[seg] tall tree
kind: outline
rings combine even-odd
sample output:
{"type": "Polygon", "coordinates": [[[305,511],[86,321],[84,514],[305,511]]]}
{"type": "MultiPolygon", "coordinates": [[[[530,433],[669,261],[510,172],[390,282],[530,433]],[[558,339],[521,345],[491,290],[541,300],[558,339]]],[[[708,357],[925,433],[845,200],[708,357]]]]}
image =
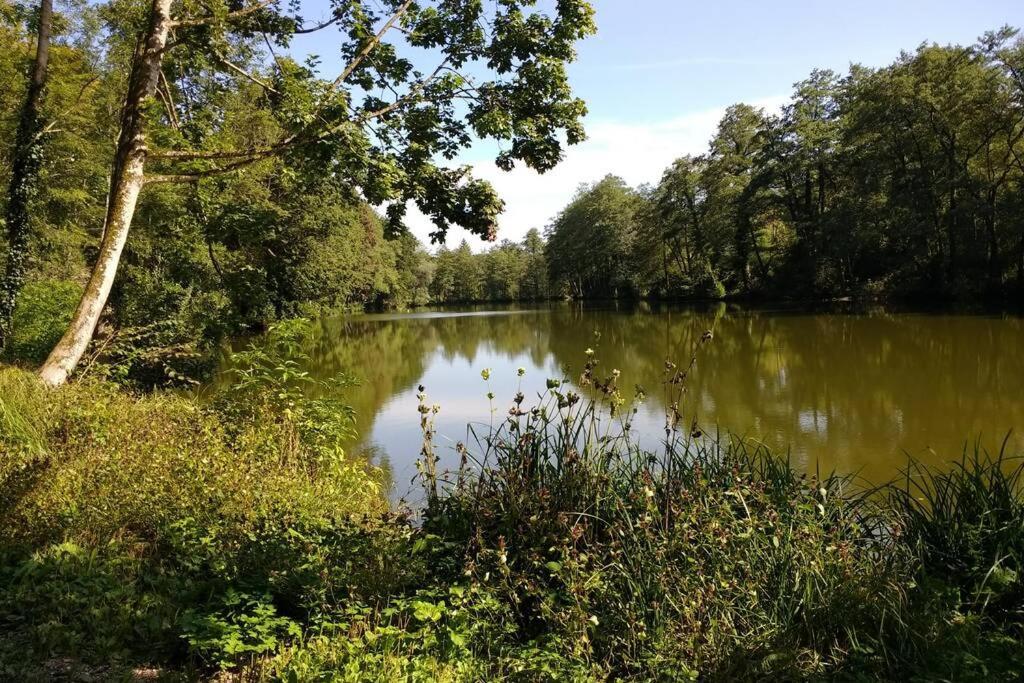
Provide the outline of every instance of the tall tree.
{"type": "Polygon", "coordinates": [[[711,205],[707,220],[713,242],[719,244],[720,262],[716,264],[716,281],[733,280],[732,285],[740,287],[745,291],[750,291],[752,269],[762,279],[767,278],[767,266],[760,231],[743,201],[751,182],[757,157],[761,147],[760,130],[764,121],[764,111],[745,104],[738,104],[728,108],[710,145],[704,180],[711,205]]]}
{"type": "Polygon", "coordinates": [[[407,202],[414,201],[435,223],[434,239],[442,239],[452,223],[484,237],[494,237],[495,218],[503,206],[488,183],[470,178],[467,168],[446,168],[435,163],[436,158],[450,159],[476,135],[510,142],[495,161],[507,171],[519,161],[543,173],[562,159],[562,138],[570,145],[583,139],[584,104],[570,90],[564,65],[575,57],[574,44],[594,31],[592,7],[584,0],[561,0],[550,15],[537,9],[530,0],[505,0],[487,15],[480,0],[441,0],[416,4],[413,0],[337,1],[328,20],[312,27],[280,10],[278,0],[259,0],[243,6],[223,0],[203,3],[183,2],[176,14],[173,0],[151,0],[139,31],[124,104],[102,242],[93,272],[69,327],[39,373],[50,386],[63,384],[84,353],[107,302],[144,184],[194,183],[273,158],[287,157],[300,172],[331,173],[348,182],[374,204],[390,203],[387,212],[392,227],[399,227],[407,202]],[[219,70],[258,84],[265,92],[276,129],[232,148],[220,147],[211,131],[199,136],[176,133],[182,92],[196,87],[195,69],[219,70]],[[336,27],[344,36],[340,52],[349,60],[336,79],[318,79],[311,69],[277,57],[272,44],[287,45],[292,35],[336,27]],[[258,37],[266,40],[272,59],[263,72],[238,63],[231,49],[252,44],[258,37]],[[401,54],[400,44],[425,59],[436,58],[432,68],[423,69],[401,54]],[[174,147],[150,152],[146,133],[163,131],[153,137],[174,147]],[[162,67],[177,58],[178,74],[169,78],[162,67]],[[150,160],[161,165],[157,173],[146,172],[150,160]],[[397,42],[386,40],[398,32],[397,42]]]}
{"type": "Polygon", "coordinates": [[[454,302],[456,298],[454,252],[442,244],[435,258],[435,265],[430,287],[430,293],[433,300],[440,302],[454,302]]]}
{"type": "Polygon", "coordinates": [[[652,214],[644,224],[648,234],[643,251],[648,254],[654,272],[658,272],[657,263],[660,259],[664,291],[668,291],[674,286],[670,279],[680,279],[679,287],[685,292],[692,293],[706,283],[715,279],[713,260],[715,250],[707,219],[708,210],[712,206],[708,199],[703,177],[707,168],[707,158],[687,155],[677,160],[665,171],[659,184],[652,194],[652,214]]]}
{"type": "Polygon", "coordinates": [[[527,233],[523,241],[524,269],[523,281],[520,290],[521,298],[528,300],[542,300],[549,297],[547,266],[544,256],[545,245],[539,230],[532,228],[527,233]]]}
{"type": "Polygon", "coordinates": [[[481,275],[479,264],[466,240],[462,240],[459,245],[452,253],[453,283],[453,289],[450,299],[455,302],[468,303],[478,301],[481,297],[481,275]]]}
{"type": "Polygon", "coordinates": [[[631,259],[636,232],[636,221],[641,199],[622,179],[609,174],[596,184],[581,186],[573,200],[554,220],[549,228],[545,252],[549,268],[549,277],[573,297],[613,298],[635,294],[635,282],[631,265],[631,259]]]}
{"type": "Polygon", "coordinates": [[[6,214],[6,228],[9,247],[3,280],[0,284],[0,352],[5,348],[17,299],[25,280],[31,226],[30,222],[29,205],[38,190],[39,174],[42,163],[44,123],[41,110],[43,96],[46,89],[53,14],[52,0],[41,0],[38,16],[36,20],[37,35],[36,50],[25,100],[21,112],[15,138],[6,214]]]}

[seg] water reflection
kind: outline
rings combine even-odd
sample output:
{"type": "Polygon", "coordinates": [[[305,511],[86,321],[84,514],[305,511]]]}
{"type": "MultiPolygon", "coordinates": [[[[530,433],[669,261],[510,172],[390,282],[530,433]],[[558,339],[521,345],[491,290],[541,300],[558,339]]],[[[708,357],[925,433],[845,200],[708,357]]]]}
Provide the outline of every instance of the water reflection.
{"type": "MultiPolygon", "coordinates": [[[[360,442],[352,446],[392,469],[397,496],[409,491],[420,443],[415,387],[423,383],[431,400],[442,407],[437,423],[441,454],[451,466],[456,460],[450,445],[467,438],[466,424],[501,420],[520,382],[528,400],[542,390],[547,377],[577,376],[587,347],[596,347],[603,370],[621,369],[624,385],[640,384],[650,396],[634,425],[651,444],[658,443],[664,422],[663,374],[665,359],[686,363],[694,343],[706,329],[714,329],[714,341],[702,349],[685,398],[686,415],[695,414],[705,430],[728,429],[789,453],[803,467],[855,471],[875,482],[892,477],[906,461],[905,452],[937,464],[957,456],[965,442],[979,437],[994,450],[1009,430],[1024,427],[1024,354],[1024,324],[1019,317],[895,314],[880,310],[855,314],[748,310],[720,305],[699,309],[606,308],[559,305],[546,308],[363,316],[322,320],[312,349],[313,373],[324,376],[345,370],[362,380],[350,397],[359,417],[360,442]],[[479,376],[482,368],[492,369],[489,388],[479,376]],[[497,395],[493,404],[485,398],[489,389],[497,395]],[[527,370],[521,381],[516,372],[520,366],[527,370]]],[[[1014,448],[1024,449],[1024,440],[1015,435],[1010,439],[1014,448]]]]}

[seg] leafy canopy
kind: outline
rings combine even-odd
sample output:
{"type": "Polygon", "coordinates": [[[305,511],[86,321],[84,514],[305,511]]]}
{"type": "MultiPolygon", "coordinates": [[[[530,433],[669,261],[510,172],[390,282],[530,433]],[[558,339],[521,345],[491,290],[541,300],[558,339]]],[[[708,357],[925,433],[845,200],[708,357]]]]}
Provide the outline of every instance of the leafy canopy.
{"type": "Polygon", "coordinates": [[[440,241],[452,224],[492,240],[502,202],[488,183],[472,177],[468,168],[445,165],[476,138],[500,142],[496,164],[507,171],[520,162],[542,173],[561,161],[564,146],[584,140],[585,103],[571,93],[565,65],[575,58],[575,42],[595,32],[592,7],[584,0],[538,3],[533,0],[438,0],[433,2],[333,0],[329,19],[310,25],[300,13],[298,3],[183,0],[176,8],[170,43],[174,48],[164,61],[182,98],[155,114],[162,149],[150,155],[158,164],[153,181],[197,179],[246,166],[273,156],[285,155],[291,172],[331,176],[360,191],[370,204],[385,205],[390,229],[399,230],[408,202],[413,201],[437,226],[432,238],[440,241]],[[297,34],[336,30],[343,69],[335,78],[323,78],[317,56],[300,65],[283,52],[297,34]],[[215,94],[226,76],[260,85],[258,96],[249,100],[244,120],[210,110],[201,120],[173,121],[189,117],[186,100],[206,95],[205,104],[217,110],[215,94]]]}

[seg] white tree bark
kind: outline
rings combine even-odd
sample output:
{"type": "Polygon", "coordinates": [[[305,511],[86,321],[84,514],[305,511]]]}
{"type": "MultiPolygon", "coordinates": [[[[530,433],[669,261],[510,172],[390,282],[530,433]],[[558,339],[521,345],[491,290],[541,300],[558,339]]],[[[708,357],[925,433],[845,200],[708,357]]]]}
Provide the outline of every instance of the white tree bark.
{"type": "Polygon", "coordinates": [[[147,100],[155,95],[163,54],[172,22],[170,16],[171,0],[153,0],[149,28],[134,58],[111,181],[106,221],[98,258],[85,291],[66,332],[50,354],[40,371],[42,381],[53,388],[64,384],[84,353],[93,335],[112,288],[121,255],[129,233],[139,194],[145,182],[144,173],[146,151],[143,109],[147,100]]]}

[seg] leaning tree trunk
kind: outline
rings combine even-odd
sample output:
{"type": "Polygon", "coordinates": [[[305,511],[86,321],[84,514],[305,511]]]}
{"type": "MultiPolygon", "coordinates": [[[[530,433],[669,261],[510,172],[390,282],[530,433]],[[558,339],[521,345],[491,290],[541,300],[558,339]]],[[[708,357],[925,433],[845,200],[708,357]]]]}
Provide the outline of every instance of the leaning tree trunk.
{"type": "Polygon", "coordinates": [[[27,261],[30,229],[29,204],[37,189],[42,157],[42,117],[40,111],[42,95],[46,85],[49,48],[52,20],[52,0],[41,0],[38,27],[37,49],[28,88],[16,134],[6,216],[9,250],[3,279],[0,283],[0,352],[10,336],[12,319],[18,296],[24,284],[27,261]]]}
{"type": "Polygon", "coordinates": [[[66,332],[51,353],[39,373],[45,383],[54,387],[62,385],[76,366],[88,346],[109,296],[131,225],[138,197],[144,183],[144,168],[147,155],[143,111],[147,101],[155,94],[163,56],[171,23],[170,12],[171,0],[153,0],[149,28],[134,58],[122,117],[121,128],[112,174],[106,219],[98,257],[85,291],[66,332]]]}

